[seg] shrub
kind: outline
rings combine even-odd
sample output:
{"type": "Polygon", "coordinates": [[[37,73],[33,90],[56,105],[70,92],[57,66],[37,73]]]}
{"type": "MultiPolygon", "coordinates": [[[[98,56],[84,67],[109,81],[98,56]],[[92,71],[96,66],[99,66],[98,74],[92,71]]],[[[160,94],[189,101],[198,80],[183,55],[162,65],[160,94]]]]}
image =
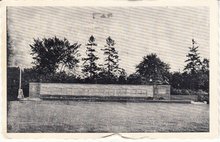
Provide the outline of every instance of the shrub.
{"type": "Polygon", "coordinates": [[[190,91],[186,89],[181,89],[180,92],[181,90],[181,95],[190,95],[190,91]]]}
{"type": "Polygon", "coordinates": [[[196,90],[183,89],[179,89],[171,88],[171,94],[174,95],[197,95],[198,97],[198,101],[202,102],[207,101],[205,102],[209,103],[209,94],[206,92],[200,89],[201,90],[194,91],[196,90]]]}
{"type": "Polygon", "coordinates": [[[127,79],[127,84],[142,84],[143,81],[142,80],[141,76],[138,74],[134,73],[134,74],[129,75],[127,79]]]}
{"type": "Polygon", "coordinates": [[[148,97],[145,99],[149,100],[153,100],[153,97],[148,97]]]}
{"type": "Polygon", "coordinates": [[[181,89],[179,89],[171,88],[171,94],[174,95],[182,95],[182,93],[181,89]]]}
{"type": "Polygon", "coordinates": [[[208,93],[202,90],[196,90],[198,91],[194,90],[186,89],[181,89],[171,88],[171,94],[174,95],[207,95],[208,93]]]}
{"type": "Polygon", "coordinates": [[[206,101],[209,105],[209,95],[207,94],[202,94],[198,95],[198,101],[202,102],[206,101]]]}
{"type": "Polygon", "coordinates": [[[166,100],[162,97],[160,97],[159,100],[166,100]]]}

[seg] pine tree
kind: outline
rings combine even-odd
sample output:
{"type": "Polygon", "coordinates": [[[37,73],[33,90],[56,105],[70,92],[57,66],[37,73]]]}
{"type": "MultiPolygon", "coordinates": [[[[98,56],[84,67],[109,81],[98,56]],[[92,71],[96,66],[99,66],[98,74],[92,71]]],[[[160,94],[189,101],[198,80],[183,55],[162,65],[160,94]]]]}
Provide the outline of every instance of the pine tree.
{"type": "Polygon", "coordinates": [[[124,70],[120,68],[119,67],[119,59],[118,52],[116,50],[114,46],[115,46],[115,41],[109,36],[106,40],[106,44],[104,49],[101,49],[104,51],[104,55],[106,56],[105,58],[103,67],[105,72],[110,76],[110,75],[119,76],[120,76],[121,72],[124,70]]]}
{"type": "Polygon", "coordinates": [[[209,92],[209,60],[205,58],[204,58],[202,62],[202,63],[201,67],[202,65],[200,72],[196,73],[198,74],[197,76],[198,88],[203,90],[204,91],[209,92]]]}
{"type": "Polygon", "coordinates": [[[127,74],[126,74],[125,70],[119,67],[119,58],[118,53],[115,48],[115,41],[110,37],[109,36],[106,40],[106,44],[104,49],[100,49],[103,51],[104,51],[104,62],[102,66],[101,72],[99,74],[99,78],[98,82],[100,83],[109,84],[113,84],[117,83],[122,84],[126,82],[126,78],[127,74]]]}
{"type": "Polygon", "coordinates": [[[196,72],[200,70],[201,66],[201,62],[200,57],[198,51],[198,47],[200,46],[197,46],[195,41],[196,40],[192,39],[192,47],[189,47],[190,51],[189,52],[186,56],[188,59],[185,61],[187,64],[184,69],[184,71],[186,71],[191,74],[195,74],[196,72]]]}
{"type": "Polygon", "coordinates": [[[198,49],[199,47],[194,39],[192,39],[192,47],[189,47],[189,53],[185,56],[188,58],[185,62],[187,63],[184,69],[184,70],[186,74],[188,79],[187,84],[189,84],[189,89],[196,90],[197,90],[201,87],[198,86],[202,86],[199,84],[201,84],[201,80],[202,76],[200,72],[201,72],[202,67],[202,63],[200,59],[201,57],[199,56],[198,49]]]}
{"type": "Polygon", "coordinates": [[[202,67],[201,68],[202,72],[206,73],[209,72],[209,60],[205,58],[204,58],[202,62],[202,67]]]}
{"type": "Polygon", "coordinates": [[[86,43],[87,48],[86,52],[87,58],[82,58],[83,62],[84,61],[83,65],[83,69],[82,70],[86,77],[87,78],[91,80],[94,80],[96,77],[100,68],[97,66],[96,61],[96,60],[100,59],[95,55],[96,49],[95,51],[95,47],[97,47],[97,44],[95,43],[95,39],[93,35],[91,35],[89,39],[87,45],[86,43]]]}

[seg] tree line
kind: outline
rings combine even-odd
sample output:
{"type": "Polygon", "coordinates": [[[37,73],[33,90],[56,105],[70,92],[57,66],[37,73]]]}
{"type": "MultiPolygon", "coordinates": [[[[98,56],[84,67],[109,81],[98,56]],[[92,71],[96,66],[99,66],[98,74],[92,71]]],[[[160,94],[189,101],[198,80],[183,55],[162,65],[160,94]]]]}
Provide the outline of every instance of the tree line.
{"type": "Polygon", "coordinates": [[[110,36],[106,38],[106,44],[100,50],[103,52],[104,60],[97,62],[101,59],[96,54],[98,45],[95,38],[92,34],[85,45],[86,47],[86,55],[84,58],[79,52],[82,44],[76,43],[71,44],[66,38],[62,39],[57,38],[56,36],[51,38],[34,39],[33,44],[30,44],[31,50],[31,54],[34,60],[33,67],[24,69],[24,80],[27,84],[29,81],[48,82],[55,82],[78,83],[90,83],[113,84],[170,84],[174,90],[178,93],[178,89],[198,90],[209,91],[209,60],[201,57],[198,51],[199,47],[194,39],[192,39],[192,45],[189,49],[185,62],[186,64],[184,70],[181,72],[170,72],[170,65],[161,60],[155,53],[151,53],[143,57],[142,61],[136,65],[136,71],[128,76],[125,69],[121,68],[119,64],[120,60],[118,52],[115,47],[116,43],[110,36]],[[75,70],[79,67],[79,61],[82,61],[82,75],[75,74],[75,70]]]}
{"type": "Polygon", "coordinates": [[[198,49],[199,47],[194,39],[192,39],[192,45],[193,46],[189,47],[189,51],[187,55],[186,54],[187,59],[185,61],[186,64],[184,69],[183,72],[184,73],[178,72],[176,72],[172,73],[172,77],[170,81],[173,87],[173,88],[182,89],[198,90],[202,90],[208,92],[209,92],[209,60],[205,58],[202,59],[198,51],[198,49]]]}

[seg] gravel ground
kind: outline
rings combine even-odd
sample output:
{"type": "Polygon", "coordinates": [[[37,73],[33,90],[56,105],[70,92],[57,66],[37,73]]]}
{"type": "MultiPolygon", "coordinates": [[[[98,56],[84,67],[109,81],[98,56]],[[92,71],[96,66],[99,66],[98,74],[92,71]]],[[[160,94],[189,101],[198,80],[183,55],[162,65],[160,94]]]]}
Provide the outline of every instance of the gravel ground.
{"type": "Polygon", "coordinates": [[[209,132],[209,105],[205,104],[190,104],[168,103],[132,103],[110,102],[93,102],[79,101],[81,102],[73,101],[12,101],[8,103],[8,121],[7,119],[8,132],[83,132],[109,132],[113,133],[132,132],[209,132]]]}

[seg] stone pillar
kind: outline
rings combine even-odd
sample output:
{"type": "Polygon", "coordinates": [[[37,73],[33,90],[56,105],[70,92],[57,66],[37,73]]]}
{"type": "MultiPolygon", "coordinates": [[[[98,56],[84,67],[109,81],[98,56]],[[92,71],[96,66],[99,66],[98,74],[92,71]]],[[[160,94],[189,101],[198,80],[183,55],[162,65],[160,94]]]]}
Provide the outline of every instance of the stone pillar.
{"type": "Polygon", "coordinates": [[[32,98],[40,98],[40,83],[29,83],[29,97],[32,98]]]}
{"type": "Polygon", "coordinates": [[[154,98],[157,99],[161,99],[170,100],[170,85],[154,85],[154,98]]]}

